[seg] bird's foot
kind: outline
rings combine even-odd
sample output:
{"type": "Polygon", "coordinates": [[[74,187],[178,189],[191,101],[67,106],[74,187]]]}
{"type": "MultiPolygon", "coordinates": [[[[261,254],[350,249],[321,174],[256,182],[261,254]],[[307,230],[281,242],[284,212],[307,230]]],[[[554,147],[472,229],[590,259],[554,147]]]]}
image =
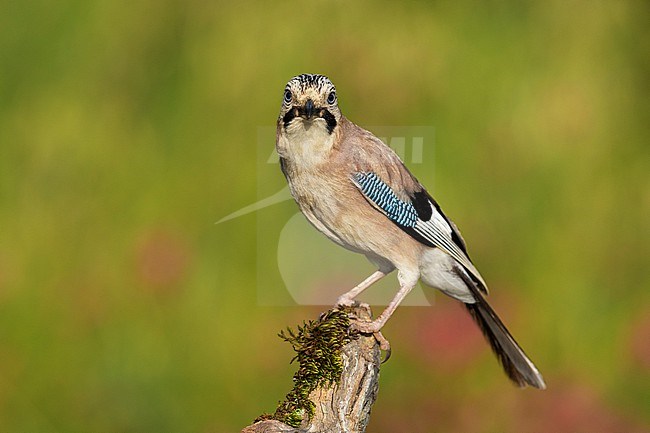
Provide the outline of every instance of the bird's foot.
{"type": "Polygon", "coordinates": [[[351,323],[351,328],[361,333],[366,334],[372,334],[376,340],[379,344],[380,349],[385,352],[385,356],[381,363],[385,362],[391,357],[391,349],[389,341],[384,337],[380,330],[383,325],[379,320],[377,320],[370,322],[366,321],[354,320],[352,324],[351,323]]]}
{"type": "MultiPolygon", "coordinates": [[[[386,322],[381,317],[374,321],[368,321],[352,318],[350,328],[362,334],[372,334],[379,344],[381,350],[385,352],[385,356],[381,363],[387,362],[391,355],[391,349],[390,344],[380,331],[380,330],[386,322]]],[[[369,304],[360,302],[344,295],[337,299],[336,304],[337,307],[345,307],[343,308],[358,307],[363,308],[367,310],[369,315],[371,310],[369,304]]]]}
{"type": "Polygon", "coordinates": [[[361,303],[353,298],[343,295],[336,299],[337,300],[335,305],[337,306],[346,307],[351,307],[359,305],[359,306],[363,306],[365,305],[361,303]]]}
{"type": "Polygon", "coordinates": [[[372,334],[379,333],[381,328],[382,323],[378,323],[378,320],[372,321],[354,320],[352,325],[353,329],[365,334],[372,334]]]}

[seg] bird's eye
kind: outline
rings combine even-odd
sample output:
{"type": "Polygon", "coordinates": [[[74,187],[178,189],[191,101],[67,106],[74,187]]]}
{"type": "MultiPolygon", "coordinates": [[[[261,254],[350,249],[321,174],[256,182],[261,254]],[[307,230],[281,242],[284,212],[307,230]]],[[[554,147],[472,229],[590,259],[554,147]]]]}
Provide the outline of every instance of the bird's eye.
{"type": "Polygon", "coordinates": [[[327,98],[327,103],[330,104],[330,105],[335,103],[336,101],[336,95],[334,91],[330,92],[327,98]]]}
{"type": "Polygon", "coordinates": [[[289,90],[285,90],[284,95],[284,101],[286,104],[290,104],[292,100],[292,92],[289,90]]]}

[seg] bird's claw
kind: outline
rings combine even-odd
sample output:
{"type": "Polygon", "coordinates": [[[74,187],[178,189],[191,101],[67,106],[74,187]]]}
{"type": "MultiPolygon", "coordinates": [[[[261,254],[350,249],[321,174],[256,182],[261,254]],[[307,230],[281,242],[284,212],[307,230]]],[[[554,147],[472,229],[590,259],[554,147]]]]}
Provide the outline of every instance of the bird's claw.
{"type": "Polygon", "coordinates": [[[391,354],[391,349],[390,344],[386,338],[384,337],[382,333],[378,331],[378,332],[373,333],[374,338],[376,339],[379,344],[381,350],[385,352],[385,356],[381,362],[382,364],[386,362],[390,358],[391,354]]]}
{"type": "Polygon", "coordinates": [[[352,329],[364,334],[372,334],[377,342],[379,343],[380,350],[385,351],[385,358],[380,362],[384,363],[390,358],[391,354],[391,349],[390,344],[380,331],[382,325],[376,321],[370,322],[360,321],[356,320],[351,325],[352,329]]]}

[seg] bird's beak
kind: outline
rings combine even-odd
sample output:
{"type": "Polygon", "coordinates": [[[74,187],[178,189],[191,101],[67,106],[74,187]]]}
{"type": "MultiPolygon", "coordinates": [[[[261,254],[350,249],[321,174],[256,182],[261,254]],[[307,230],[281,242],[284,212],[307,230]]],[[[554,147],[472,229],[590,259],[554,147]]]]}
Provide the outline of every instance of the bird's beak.
{"type": "Polygon", "coordinates": [[[309,119],[313,116],[314,112],[314,104],[312,100],[308,98],[304,106],[304,112],[305,116],[309,119]]]}

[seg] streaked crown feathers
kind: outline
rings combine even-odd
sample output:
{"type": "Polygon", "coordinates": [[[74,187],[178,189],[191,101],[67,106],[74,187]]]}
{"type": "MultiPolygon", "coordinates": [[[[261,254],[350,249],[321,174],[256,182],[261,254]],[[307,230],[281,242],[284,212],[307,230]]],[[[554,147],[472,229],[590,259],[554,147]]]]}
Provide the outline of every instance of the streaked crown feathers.
{"type": "Polygon", "coordinates": [[[312,88],[321,93],[329,92],[336,90],[334,85],[328,77],[318,74],[301,74],[290,79],[284,90],[299,91],[305,92],[308,88],[312,88]]]}

